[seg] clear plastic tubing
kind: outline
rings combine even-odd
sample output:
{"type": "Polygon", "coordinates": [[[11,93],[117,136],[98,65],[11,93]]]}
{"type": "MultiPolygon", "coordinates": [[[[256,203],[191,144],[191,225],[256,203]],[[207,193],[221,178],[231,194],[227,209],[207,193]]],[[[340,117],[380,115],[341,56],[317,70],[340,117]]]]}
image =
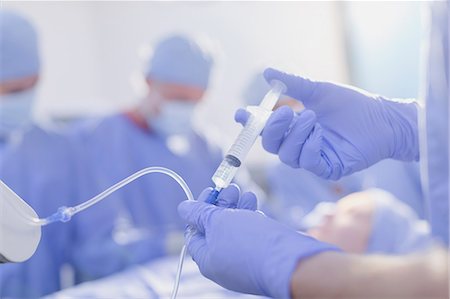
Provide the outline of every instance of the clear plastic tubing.
{"type": "Polygon", "coordinates": [[[249,106],[245,109],[249,112],[249,117],[244,127],[227,153],[212,178],[215,185],[215,189],[211,193],[207,200],[207,202],[214,204],[218,194],[222,189],[227,187],[231,182],[240,166],[258,137],[261,133],[279,98],[286,90],[286,86],[280,81],[274,79],[271,83],[272,88],[269,91],[265,96],[259,106],[249,106]]]}
{"type": "MultiPolygon", "coordinates": [[[[154,173],[162,173],[167,175],[174,179],[182,188],[185,193],[188,200],[194,200],[192,193],[184,180],[175,172],[169,169],[162,167],[148,167],[133,174],[112,186],[96,196],[74,207],[61,207],[52,215],[46,218],[39,219],[35,218],[31,219],[33,224],[43,226],[55,222],[66,222],[70,220],[72,216],[90,207],[99,202],[114,192],[135,180],[147,174],[154,173]]],[[[171,294],[172,299],[176,298],[178,291],[184,261],[187,250],[187,245],[189,242],[194,229],[188,226],[188,232],[186,242],[181,251],[177,269],[176,277],[171,294]]]]}

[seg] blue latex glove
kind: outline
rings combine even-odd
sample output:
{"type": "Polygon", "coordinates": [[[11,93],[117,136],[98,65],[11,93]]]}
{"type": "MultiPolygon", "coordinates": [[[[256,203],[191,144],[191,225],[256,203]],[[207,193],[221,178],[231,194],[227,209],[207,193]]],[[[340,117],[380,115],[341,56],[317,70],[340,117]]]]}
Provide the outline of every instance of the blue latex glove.
{"type": "Polygon", "coordinates": [[[197,201],[184,201],[178,206],[179,215],[197,230],[188,244],[188,250],[204,276],[226,288],[235,291],[279,298],[286,298],[290,296],[290,282],[291,276],[299,261],[324,251],[337,249],[333,246],[318,241],[310,237],[295,231],[265,216],[260,212],[253,209],[257,206],[250,204],[257,201],[254,193],[245,193],[240,197],[238,188],[233,186],[223,190],[219,196],[219,204],[225,206],[235,206],[241,209],[226,208],[209,204],[203,202],[212,189],[207,189],[202,193],[197,201]]]}
{"type": "MultiPolygon", "coordinates": [[[[270,117],[262,133],[262,145],[268,151],[278,155],[281,161],[294,168],[304,168],[325,179],[337,179],[368,167],[383,159],[390,158],[407,161],[418,160],[419,156],[418,144],[417,103],[403,103],[387,100],[377,95],[372,95],[365,92],[351,87],[325,82],[316,82],[301,77],[288,74],[269,68],[263,73],[268,82],[275,79],[282,81],[287,87],[286,95],[303,102],[305,109],[297,115],[287,106],[280,107],[270,117]]],[[[246,113],[241,110],[235,114],[235,119],[241,123],[246,121],[246,113]]]]}

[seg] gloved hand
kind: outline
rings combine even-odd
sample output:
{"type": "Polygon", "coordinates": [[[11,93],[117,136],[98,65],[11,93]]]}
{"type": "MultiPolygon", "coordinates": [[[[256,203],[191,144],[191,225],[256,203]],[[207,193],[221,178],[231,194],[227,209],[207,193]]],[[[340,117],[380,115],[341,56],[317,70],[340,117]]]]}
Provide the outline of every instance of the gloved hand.
{"type": "MultiPolygon", "coordinates": [[[[294,168],[304,168],[325,179],[337,179],[368,167],[383,159],[390,158],[407,161],[419,160],[418,140],[417,103],[398,102],[387,100],[377,95],[372,95],[354,88],[327,82],[316,82],[301,77],[288,74],[269,68],[263,73],[268,82],[275,79],[282,81],[287,87],[286,95],[301,101],[306,109],[297,115],[287,106],[280,107],[270,117],[262,133],[262,145],[268,151],[278,155],[281,161],[294,168]]],[[[235,119],[242,123],[246,121],[246,114],[241,110],[235,114],[235,119]]]]}
{"type": "Polygon", "coordinates": [[[208,196],[210,189],[204,191],[196,202],[190,201],[183,201],[178,208],[180,216],[196,229],[196,233],[192,236],[187,248],[203,275],[224,287],[235,291],[279,298],[288,298],[290,294],[290,284],[291,276],[299,261],[324,251],[337,250],[334,246],[322,243],[310,237],[295,231],[265,216],[261,213],[252,209],[257,206],[248,203],[254,202],[255,196],[251,193],[246,193],[239,197],[239,191],[235,186],[224,190],[220,195],[219,203],[226,206],[249,207],[249,209],[237,209],[220,207],[202,202],[208,196]]]}

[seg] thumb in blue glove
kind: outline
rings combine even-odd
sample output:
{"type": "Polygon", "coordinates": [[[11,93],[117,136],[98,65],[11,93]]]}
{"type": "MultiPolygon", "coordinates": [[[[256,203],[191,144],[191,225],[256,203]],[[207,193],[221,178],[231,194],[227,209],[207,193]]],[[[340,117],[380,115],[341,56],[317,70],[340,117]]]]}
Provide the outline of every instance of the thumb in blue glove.
{"type": "MultiPolygon", "coordinates": [[[[299,261],[324,251],[337,250],[334,246],[320,242],[303,234],[297,232],[253,210],[253,205],[251,209],[236,209],[219,207],[202,202],[202,198],[207,197],[209,190],[205,190],[197,201],[183,201],[178,208],[180,216],[196,229],[196,233],[192,236],[188,246],[188,250],[203,275],[228,289],[240,292],[282,298],[290,297],[290,284],[291,276],[299,261]]],[[[222,194],[222,203],[229,203],[236,202],[238,208],[240,202],[252,202],[255,197],[252,193],[246,193],[240,196],[236,188],[222,194]]]]}

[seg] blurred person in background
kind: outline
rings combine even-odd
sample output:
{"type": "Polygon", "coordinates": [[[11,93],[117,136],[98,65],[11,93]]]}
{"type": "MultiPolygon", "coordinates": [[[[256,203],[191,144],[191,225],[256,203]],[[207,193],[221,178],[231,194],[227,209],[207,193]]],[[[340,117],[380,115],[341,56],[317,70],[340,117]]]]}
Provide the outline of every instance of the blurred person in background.
{"type": "MultiPolygon", "coordinates": [[[[69,179],[69,174],[72,170],[70,164],[72,156],[67,137],[48,121],[38,121],[33,117],[33,113],[41,70],[38,37],[36,30],[26,17],[14,11],[4,9],[0,9],[0,178],[28,203],[33,207],[40,216],[49,216],[61,205],[66,205],[72,193],[72,185],[69,179]]],[[[7,264],[0,266],[0,297],[37,297],[60,289],[60,268],[65,260],[68,249],[65,245],[70,237],[70,226],[53,225],[43,229],[40,245],[32,258],[22,264],[7,264]]]]}
{"type": "MultiPolygon", "coordinates": [[[[202,189],[212,184],[211,177],[222,160],[221,150],[205,138],[193,125],[193,117],[197,105],[204,100],[209,84],[213,60],[211,54],[196,40],[184,35],[171,35],[161,40],[155,47],[144,74],[148,92],[135,109],[96,120],[90,120],[74,129],[74,137],[79,147],[79,159],[77,174],[77,191],[79,200],[88,199],[133,173],[149,166],[163,166],[175,171],[185,179],[195,197],[202,189]]],[[[172,178],[159,174],[151,174],[112,194],[108,200],[73,220],[77,227],[77,255],[74,262],[77,282],[100,278],[134,265],[179,252],[183,243],[184,222],[177,215],[176,207],[185,197],[184,192],[172,178]]]]}

